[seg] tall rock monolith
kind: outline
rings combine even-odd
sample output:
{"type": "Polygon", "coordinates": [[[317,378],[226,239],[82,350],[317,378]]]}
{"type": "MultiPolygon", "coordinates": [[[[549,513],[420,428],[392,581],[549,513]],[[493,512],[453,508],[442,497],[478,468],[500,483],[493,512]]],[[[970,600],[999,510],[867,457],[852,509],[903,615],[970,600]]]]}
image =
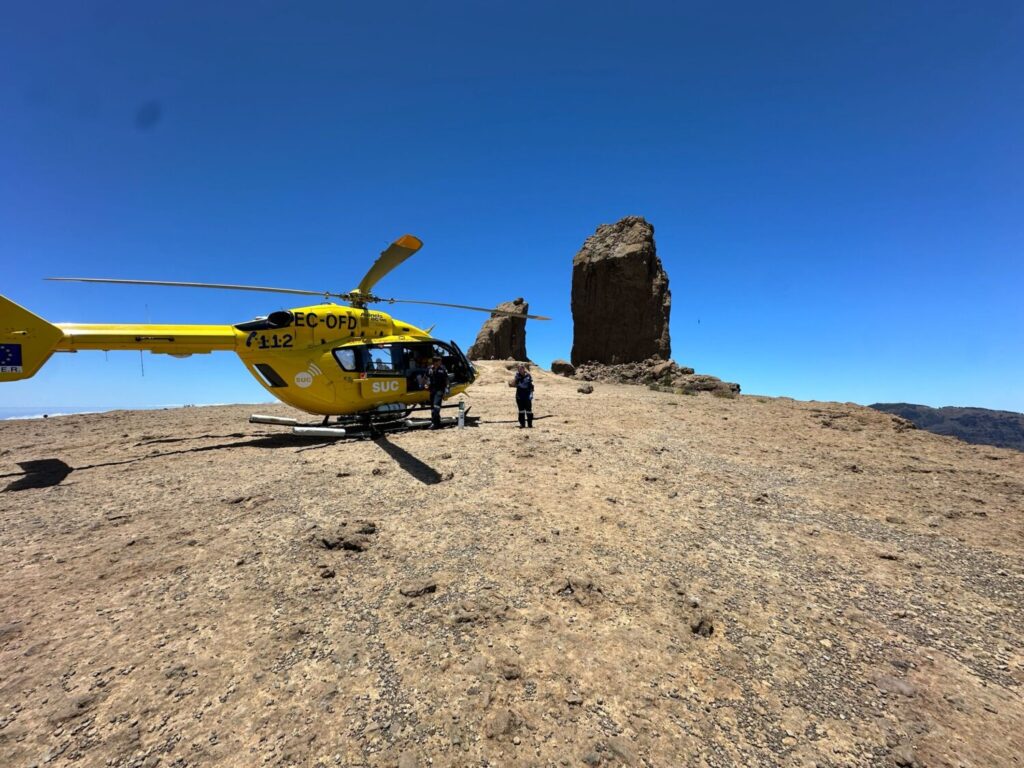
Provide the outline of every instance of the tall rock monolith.
{"type": "Polygon", "coordinates": [[[528,360],[526,349],[526,315],[528,311],[528,303],[522,298],[517,298],[512,301],[499,304],[496,309],[523,315],[523,318],[493,314],[482,326],[475,341],[468,351],[467,356],[473,360],[513,359],[523,361],[528,360]]]}
{"type": "Polygon", "coordinates": [[[590,362],[617,364],[642,361],[656,356],[668,361],[671,353],[669,326],[671,299],[668,277],[656,253],[653,226],[642,217],[629,216],[613,224],[601,225],[584,243],[573,262],[571,306],[574,326],[574,335],[571,360],[574,365],[590,362]]]}

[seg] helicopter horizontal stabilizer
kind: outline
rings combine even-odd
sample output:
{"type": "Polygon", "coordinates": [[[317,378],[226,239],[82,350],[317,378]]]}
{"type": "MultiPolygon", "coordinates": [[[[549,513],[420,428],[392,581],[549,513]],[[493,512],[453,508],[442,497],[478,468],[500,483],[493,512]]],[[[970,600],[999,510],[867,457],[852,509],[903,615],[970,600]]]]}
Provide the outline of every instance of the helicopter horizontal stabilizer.
{"type": "Polygon", "coordinates": [[[0,296],[0,382],[21,380],[32,377],[49,358],[64,336],[64,332],[60,329],[4,297],[0,296]]]}

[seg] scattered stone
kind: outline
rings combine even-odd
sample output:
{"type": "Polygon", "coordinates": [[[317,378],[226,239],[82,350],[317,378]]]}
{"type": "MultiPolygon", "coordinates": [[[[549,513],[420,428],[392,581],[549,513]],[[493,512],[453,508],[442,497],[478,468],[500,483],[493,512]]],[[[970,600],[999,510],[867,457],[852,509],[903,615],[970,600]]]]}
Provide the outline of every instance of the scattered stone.
{"type": "Polygon", "coordinates": [[[619,759],[620,762],[628,766],[632,766],[641,764],[639,756],[632,746],[622,737],[609,737],[605,743],[607,751],[619,759]]]}
{"type": "Polygon", "coordinates": [[[671,375],[678,368],[675,362],[671,360],[656,363],[651,369],[650,374],[654,379],[661,379],[667,375],[671,375]]]}
{"type": "Polygon", "coordinates": [[[875,676],[874,683],[878,689],[887,693],[902,695],[908,697],[914,697],[916,694],[916,687],[908,681],[885,674],[875,676]]]}
{"type": "Polygon", "coordinates": [[[579,605],[588,605],[594,598],[603,597],[603,592],[600,586],[589,576],[572,575],[556,581],[556,593],[565,597],[572,597],[579,605]]]}
{"type": "Polygon", "coordinates": [[[590,766],[598,766],[601,762],[601,758],[599,754],[593,751],[590,751],[582,757],[584,763],[590,766]]]}
{"type": "Polygon", "coordinates": [[[896,766],[903,768],[919,768],[920,764],[916,757],[913,748],[909,745],[903,744],[896,747],[892,750],[892,755],[896,766]]]}
{"type": "Polygon", "coordinates": [[[357,552],[365,552],[369,545],[369,540],[363,536],[337,535],[333,536],[327,535],[318,538],[321,547],[330,551],[339,550],[357,552]]]}
{"type": "Polygon", "coordinates": [[[523,316],[522,318],[501,314],[493,314],[483,324],[474,343],[470,347],[467,353],[468,358],[472,360],[502,360],[510,358],[517,361],[527,361],[526,342],[526,315],[528,311],[528,305],[522,297],[500,304],[495,308],[523,316]]]}
{"type": "Polygon", "coordinates": [[[576,371],[575,365],[563,359],[557,359],[552,361],[551,366],[551,372],[555,374],[570,377],[574,375],[576,371]]]}
{"type": "Polygon", "coordinates": [[[711,617],[702,613],[691,620],[690,624],[691,632],[695,635],[706,638],[711,636],[714,632],[714,623],[711,617]]]}
{"type": "MultiPolygon", "coordinates": [[[[376,534],[378,529],[375,523],[369,521],[361,520],[355,522],[355,533],[342,530],[334,534],[328,534],[318,533],[313,536],[314,543],[324,549],[332,551],[339,550],[355,552],[365,552],[369,547],[371,542],[369,537],[376,534]]],[[[340,524],[343,529],[348,526],[344,522],[340,524]]]]}
{"type": "Polygon", "coordinates": [[[54,724],[62,723],[74,719],[83,715],[94,705],[97,700],[97,696],[92,694],[87,694],[74,697],[68,700],[65,706],[59,708],[49,717],[49,721],[54,724]]]}
{"type": "Polygon", "coordinates": [[[437,588],[436,582],[432,581],[420,581],[416,582],[411,582],[399,588],[400,594],[407,597],[413,598],[436,592],[437,588]]]}
{"type": "Polygon", "coordinates": [[[508,734],[512,731],[515,726],[515,717],[512,712],[506,709],[499,709],[490,715],[484,724],[484,734],[489,739],[495,739],[508,734]]]}
{"type": "Polygon", "coordinates": [[[164,676],[168,679],[184,679],[188,677],[188,671],[186,665],[178,664],[164,670],[164,676]]]}
{"type": "Polygon", "coordinates": [[[582,695],[577,692],[571,692],[565,699],[566,703],[572,706],[578,706],[582,705],[584,700],[582,695]]]}
{"type": "Polygon", "coordinates": [[[23,626],[21,622],[17,621],[0,624],[0,645],[5,643],[23,631],[23,626]]]}
{"type": "Polygon", "coordinates": [[[334,578],[336,574],[334,569],[326,566],[321,566],[320,573],[321,578],[327,579],[334,578]]]}
{"type": "Polygon", "coordinates": [[[584,394],[589,394],[593,393],[594,389],[592,385],[588,384],[584,384],[578,387],[577,392],[584,394]]]}

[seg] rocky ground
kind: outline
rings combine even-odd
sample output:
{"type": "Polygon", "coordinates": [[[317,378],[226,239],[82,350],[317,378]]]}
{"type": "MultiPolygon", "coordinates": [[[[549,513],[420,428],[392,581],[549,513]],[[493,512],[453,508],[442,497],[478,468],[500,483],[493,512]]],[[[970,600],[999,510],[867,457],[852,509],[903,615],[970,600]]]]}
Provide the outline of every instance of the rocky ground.
{"type": "Polygon", "coordinates": [[[249,406],[129,412],[0,423],[0,635],[0,765],[7,766],[812,766],[1016,766],[1024,753],[1024,453],[967,444],[915,430],[891,416],[856,406],[755,397],[688,396],[597,382],[589,396],[577,392],[580,382],[538,373],[535,429],[518,430],[503,363],[480,363],[485,378],[470,391],[478,427],[326,445],[246,423],[249,406]]]}

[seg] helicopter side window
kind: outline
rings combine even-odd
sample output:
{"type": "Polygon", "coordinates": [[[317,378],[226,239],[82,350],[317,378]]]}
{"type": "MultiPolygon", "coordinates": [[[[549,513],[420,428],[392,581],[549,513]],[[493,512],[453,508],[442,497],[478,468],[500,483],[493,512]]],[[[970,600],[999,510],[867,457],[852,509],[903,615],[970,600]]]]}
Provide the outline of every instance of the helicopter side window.
{"type": "Polygon", "coordinates": [[[357,367],[356,350],[348,348],[334,349],[334,356],[343,370],[348,371],[355,371],[357,367]]]}
{"type": "Polygon", "coordinates": [[[365,348],[364,357],[365,371],[371,375],[385,375],[392,376],[401,370],[402,353],[400,348],[396,348],[390,345],[382,345],[365,348]]]}

